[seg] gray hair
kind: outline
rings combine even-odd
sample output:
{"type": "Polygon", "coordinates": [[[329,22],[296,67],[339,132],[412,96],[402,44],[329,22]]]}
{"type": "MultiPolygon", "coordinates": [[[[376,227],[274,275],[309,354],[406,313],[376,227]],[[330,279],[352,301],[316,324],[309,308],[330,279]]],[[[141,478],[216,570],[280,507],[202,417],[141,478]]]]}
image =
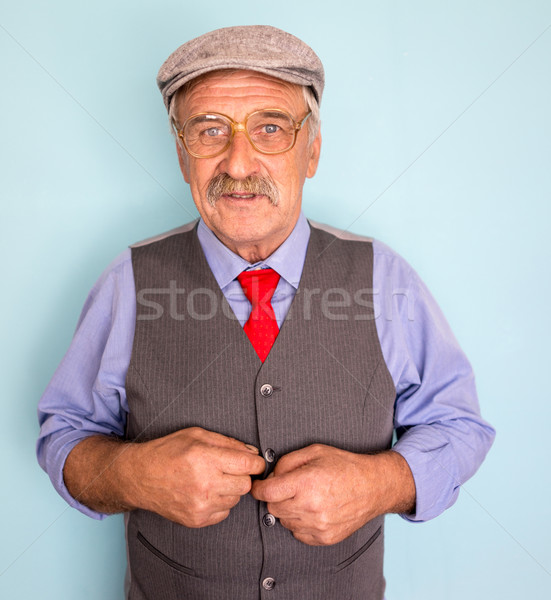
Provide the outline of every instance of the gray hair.
{"type": "Polygon", "coordinates": [[[321,123],[320,120],[320,109],[311,86],[302,86],[303,95],[308,109],[312,113],[307,122],[309,138],[309,144],[311,145],[319,133],[321,123]]]}

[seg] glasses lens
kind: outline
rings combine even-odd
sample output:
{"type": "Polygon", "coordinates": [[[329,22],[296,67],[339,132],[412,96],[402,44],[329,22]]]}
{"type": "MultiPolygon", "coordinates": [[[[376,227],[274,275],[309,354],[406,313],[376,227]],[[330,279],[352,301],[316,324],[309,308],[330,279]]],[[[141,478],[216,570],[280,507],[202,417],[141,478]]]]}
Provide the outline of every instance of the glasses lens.
{"type": "Polygon", "coordinates": [[[256,148],[262,152],[275,153],[284,151],[290,148],[293,144],[295,136],[295,124],[291,117],[285,113],[277,111],[259,111],[249,116],[247,123],[247,129],[249,136],[256,148]]]}
{"type": "Polygon", "coordinates": [[[228,143],[231,137],[231,123],[221,115],[197,115],[187,122],[183,131],[185,143],[188,149],[195,154],[202,156],[209,156],[214,155],[221,151],[228,143]]]}

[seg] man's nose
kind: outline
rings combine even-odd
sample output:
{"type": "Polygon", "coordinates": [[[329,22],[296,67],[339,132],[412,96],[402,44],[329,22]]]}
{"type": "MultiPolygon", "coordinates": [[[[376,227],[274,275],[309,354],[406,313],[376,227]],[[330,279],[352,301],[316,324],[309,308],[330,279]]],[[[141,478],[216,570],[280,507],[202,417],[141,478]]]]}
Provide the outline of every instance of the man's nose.
{"type": "Polygon", "coordinates": [[[244,131],[236,131],[230,146],[226,152],[224,160],[222,165],[225,172],[234,179],[239,180],[258,173],[259,169],[258,158],[258,152],[254,149],[247,136],[244,131]]]}

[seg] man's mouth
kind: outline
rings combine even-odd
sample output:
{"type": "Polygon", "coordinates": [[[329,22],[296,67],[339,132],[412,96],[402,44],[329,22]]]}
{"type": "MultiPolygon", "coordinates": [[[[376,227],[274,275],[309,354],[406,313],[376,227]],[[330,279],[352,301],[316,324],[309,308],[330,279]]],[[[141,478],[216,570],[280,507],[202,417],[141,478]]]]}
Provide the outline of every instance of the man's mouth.
{"type": "Polygon", "coordinates": [[[244,193],[231,193],[229,194],[223,194],[226,196],[231,198],[240,199],[251,199],[257,196],[256,194],[244,193]]]}
{"type": "Polygon", "coordinates": [[[279,191],[272,179],[268,176],[253,176],[247,177],[241,180],[236,180],[232,178],[225,173],[220,173],[211,180],[207,188],[207,200],[212,207],[215,207],[217,200],[222,197],[232,200],[240,200],[245,201],[263,197],[268,198],[273,205],[277,206],[279,198],[279,191]]]}

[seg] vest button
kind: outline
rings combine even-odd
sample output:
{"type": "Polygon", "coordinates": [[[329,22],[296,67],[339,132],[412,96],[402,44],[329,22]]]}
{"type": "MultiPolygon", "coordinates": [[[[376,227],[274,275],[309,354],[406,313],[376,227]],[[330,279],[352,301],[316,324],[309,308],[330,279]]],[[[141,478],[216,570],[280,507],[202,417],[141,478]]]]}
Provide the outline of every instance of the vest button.
{"type": "Polygon", "coordinates": [[[263,517],[262,522],[263,520],[263,524],[267,527],[272,527],[274,526],[276,522],[276,518],[270,513],[266,513],[263,517]]]}
{"type": "Polygon", "coordinates": [[[265,590],[272,590],[275,586],[275,581],[272,577],[268,577],[263,580],[262,585],[265,590]]]}
{"type": "Polygon", "coordinates": [[[261,387],[260,392],[263,397],[271,397],[273,393],[273,387],[269,384],[263,384],[261,387]]]}
{"type": "Polygon", "coordinates": [[[275,461],[276,455],[274,450],[270,448],[268,448],[264,453],[265,460],[269,463],[271,463],[275,461]]]}

